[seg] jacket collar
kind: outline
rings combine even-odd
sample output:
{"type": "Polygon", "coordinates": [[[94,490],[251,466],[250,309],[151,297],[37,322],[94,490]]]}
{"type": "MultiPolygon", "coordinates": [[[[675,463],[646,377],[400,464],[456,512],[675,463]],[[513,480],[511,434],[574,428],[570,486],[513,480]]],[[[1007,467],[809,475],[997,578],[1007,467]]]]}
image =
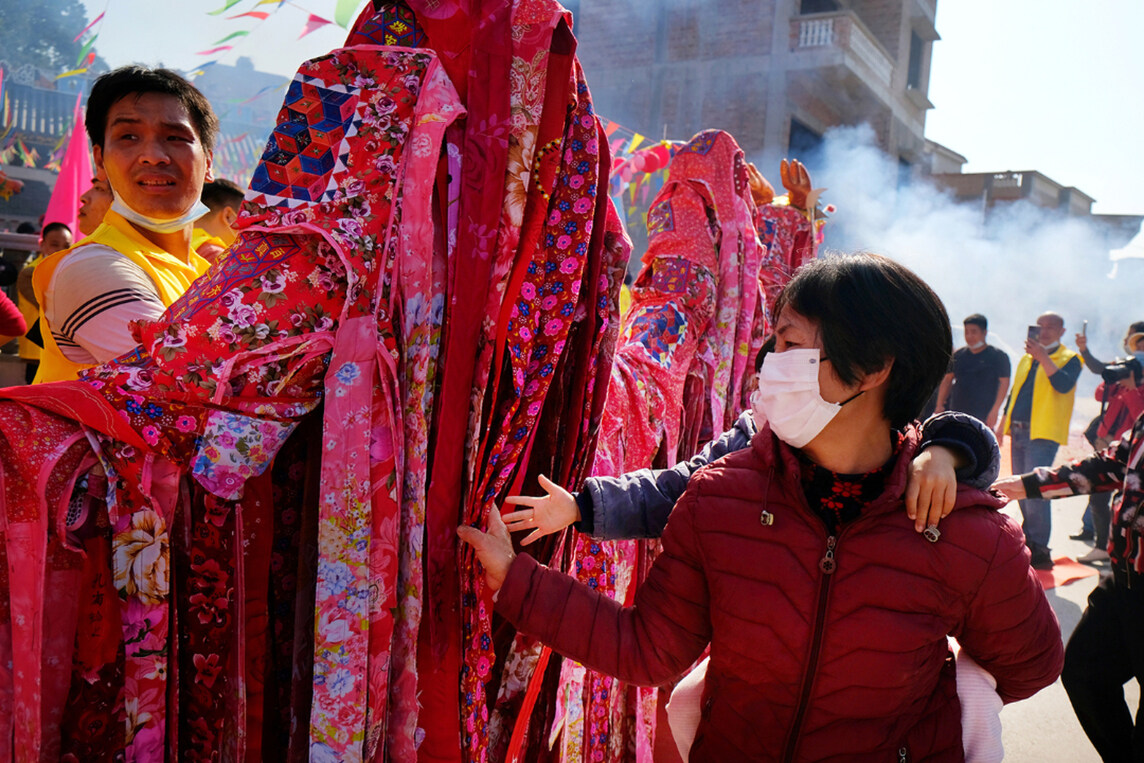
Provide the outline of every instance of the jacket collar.
{"type": "MultiPolygon", "coordinates": [[[[897,453],[895,462],[887,477],[884,491],[863,511],[863,516],[889,511],[901,511],[901,503],[904,496],[909,464],[917,453],[920,442],[920,430],[915,423],[906,428],[903,441],[897,453]]],[[[751,447],[767,468],[773,469],[774,476],[790,489],[801,491],[799,462],[794,450],[775,435],[765,423],[752,440],[751,447]]],[[[991,491],[977,489],[959,483],[955,503],[957,509],[974,505],[996,508],[1004,506],[1007,501],[991,491]]]]}

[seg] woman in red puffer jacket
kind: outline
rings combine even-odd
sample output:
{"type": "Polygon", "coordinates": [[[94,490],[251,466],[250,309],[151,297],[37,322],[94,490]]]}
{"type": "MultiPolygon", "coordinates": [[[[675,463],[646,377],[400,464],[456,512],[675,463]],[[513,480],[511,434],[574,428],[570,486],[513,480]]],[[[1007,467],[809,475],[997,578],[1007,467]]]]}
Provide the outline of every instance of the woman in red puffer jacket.
{"type": "Polygon", "coordinates": [[[664,551],[627,609],[523,555],[515,556],[503,524],[494,511],[488,533],[461,527],[461,536],[476,547],[503,617],[568,657],[633,683],[656,685],[678,676],[711,644],[700,726],[689,758],[693,761],[963,761],[960,711],[947,635],[956,637],[965,652],[993,676],[1003,701],[1025,698],[1057,679],[1064,656],[1058,623],[1029,564],[1020,527],[992,509],[1003,502],[991,494],[963,488],[958,510],[943,521],[940,533],[917,534],[902,508],[905,470],[916,446],[916,431],[907,427],[945,372],[951,345],[949,322],[938,297],[912,272],[881,256],[861,255],[823,259],[804,267],[776,302],[776,352],[764,359],[754,406],[767,421],[748,449],[727,456],[694,476],[663,534],[664,551]]]}

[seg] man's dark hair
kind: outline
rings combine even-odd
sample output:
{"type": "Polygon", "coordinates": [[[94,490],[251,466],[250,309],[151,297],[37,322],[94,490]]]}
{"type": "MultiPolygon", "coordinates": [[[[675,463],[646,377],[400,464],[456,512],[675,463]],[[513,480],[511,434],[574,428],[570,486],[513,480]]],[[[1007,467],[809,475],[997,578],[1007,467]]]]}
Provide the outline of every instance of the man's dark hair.
{"type": "Polygon", "coordinates": [[[200,200],[213,211],[218,211],[221,207],[228,206],[238,212],[244,198],[244,191],[234,182],[224,179],[218,179],[204,184],[200,200]]]}
{"type": "Polygon", "coordinates": [[[72,232],[69,226],[61,222],[53,222],[44,226],[41,232],[41,238],[56,230],[62,230],[71,234],[72,232]]]}
{"type": "Polygon", "coordinates": [[[846,384],[856,384],[862,375],[879,371],[890,361],[894,362],[888,378],[883,413],[894,428],[901,428],[917,417],[946,372],[951,357],[952,337],[948,316],[939,296],[911,270],[881,255],[863,253],[852,255],[834,255],[810,262],[798,271],[779,296],[774,309],[775,321],[787,306],[819,324],[824,352],[839,378],[846,384]]]}
{"type": "Polygon", "coordinates": [[[19,223],[16,229],[16,232],[22,234],[35,234],[37,230],[36,226],[32,223],[25,221],[19,223]]]}
{"type": "Polygon", "coordinates": [[[979,327],[983,331],[987,332],[988,328],[987,320],[985,316],[979,313],[974,313],[967,317],[963,321],[963,325],[974,325],[979,327]]]}
{"type": "Polygon", "coordinates": [[[161,68],[153,69],[137,65],[129,65],[115,69],[100,76],[93,85],[87,104],[85,126],[92,144],[103,147],[108,114],[112,106],[123,98],[132,95],[139,96],[146,93],[157,93],[175,97],[186,109],[200,141],[207,152],[213,150],[219,132],[219,121],[206,97],[188,81],[173,71],[161,68]]]}
{"type": "Polygon", "coordinates": [[[1139,333],[1144,333],[1144,321],[1139,321],[1131,323],[1128,331],[1128,335],[1139,333]]]}

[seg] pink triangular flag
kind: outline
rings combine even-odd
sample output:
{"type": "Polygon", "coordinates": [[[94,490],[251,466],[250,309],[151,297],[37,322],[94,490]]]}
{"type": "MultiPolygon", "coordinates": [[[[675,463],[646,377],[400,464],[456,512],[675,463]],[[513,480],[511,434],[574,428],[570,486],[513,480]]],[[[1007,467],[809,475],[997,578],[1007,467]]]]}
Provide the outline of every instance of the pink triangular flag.
{"type": "Polygon", "coordinates": [[[77,241],[81,236],[78,227],[78,212],[80,196],[91,187],[92,169],[89,143],[83,120],[83,110],[80,103],[80,94],[78,94],[74,109],[75,120],[58,176],[44,216],[44,223],[61,222],[68,225],[77,241]]]}
{"type": "Polygon", "coordinates": [[[332,23],[330,21],[311,13],[308,18],[304,29],[298,39],[300,39],[308,34],[325,25],[332,23]]]}

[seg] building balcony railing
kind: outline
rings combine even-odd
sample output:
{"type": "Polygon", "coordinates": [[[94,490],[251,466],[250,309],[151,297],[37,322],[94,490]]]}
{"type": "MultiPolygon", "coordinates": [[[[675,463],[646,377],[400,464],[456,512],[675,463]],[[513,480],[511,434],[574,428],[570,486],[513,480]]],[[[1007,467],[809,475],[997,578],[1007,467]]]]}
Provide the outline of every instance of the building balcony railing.
{"type": "Polygon", "coordinates": [[[819,48],[832,48],[851,55],[865,65],[873,75],[874,80],[886,87],[890,86],[894,65],[893,60],[880,44],[851,11],[837,12],[796,17],[792,21],[791,39],[793,50],[807,50],[819,48]]]}

